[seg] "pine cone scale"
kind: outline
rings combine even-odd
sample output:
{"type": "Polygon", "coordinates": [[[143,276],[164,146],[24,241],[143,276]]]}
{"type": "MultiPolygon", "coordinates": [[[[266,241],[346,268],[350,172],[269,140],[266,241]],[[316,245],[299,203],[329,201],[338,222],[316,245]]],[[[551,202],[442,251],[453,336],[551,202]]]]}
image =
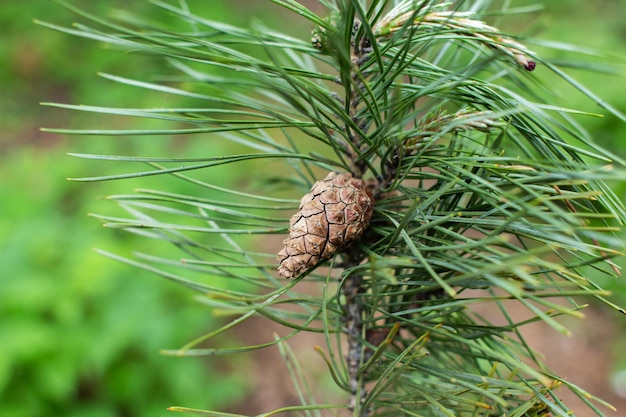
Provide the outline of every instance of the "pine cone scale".
{"type": "Polygon", "coordinates": [[[298,216],[307,217],[324,212],[324,204],[318,200],[315,200],[313,195],[309,194],[305,195],[302,200],[300,206],[301,207],[300,212],[293,216],[295,217],[298,216]]]}
{"type": "Polygon", "coordinates": [[[329,242],[339,246],[343,245],[344,241],[345,228],[343,224],[331,224],[329,227],[329,236],[328,238],[329,242]]]}
{"type": "Polygon", "coordinates": [[[346,218],[345,213],[346,204],[342,202],[341,203],[329,204],[326,213],[326,219],[329,224],[342,224],[346,222],[346,218]]]}

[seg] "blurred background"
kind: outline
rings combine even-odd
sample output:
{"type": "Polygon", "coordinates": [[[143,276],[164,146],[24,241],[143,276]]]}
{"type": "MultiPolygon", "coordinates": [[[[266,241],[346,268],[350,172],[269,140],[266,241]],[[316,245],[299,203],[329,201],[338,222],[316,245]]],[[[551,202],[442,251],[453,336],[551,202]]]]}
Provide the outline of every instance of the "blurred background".
{"type": "MultiPolygon", "coordinates": [[[[0,414],[13,417],[74,416],[164,416],[169,405],[241,411],[255,390],[254,378],[234,372],[230,363],[202,358],[176,358],[160,355],[159,349],[175,349],[212,328],[211,313],[193,300],[192,293],[148,273],[104,258],[91,250],[95,247],[124,254],[151,241],[103,228],[87,213],[104,211],[106,195],[128,192],[136,185],[124,182],[76,183],[65,178],[107,173],[107,166],[67,156],[67,152],[164,155],[176,143],[169,139],[72,137],[42,133],[40,127],[137,127],[142,121],[101,117],[40,106],[39,102],[158,106],[165,98],[147,92],[138,97],[135,90],[98,78],[97,71],[141,79],[144,74],[158,74],[163,69],[155,59],[129,57],[91,41],[62,34],[33,24],[33,18],[66,26],[78,19],[67,10],[48,0],[29,0],[25,2],[1,2],[0,17],[3,35],[0,45],[0,115],[2,122],[0,141],[0,414]]],[[[606,52],[606,57],[583,57],[590,70],[570,69],[569,73],[617,108],[626,113],[626,19],[626,3],[621,0],[546,0],[544,13],[508,18],[502,29],[540,39],[554,40],[606,52]],[[608,65],[614,72],[602,72],[599,67],[608,65]]],[[[530,329],[531,344],[546,355],[547,363],[574,382],[626,409],[626,318],[591,301],[587,320],[567,322],[576,336],[567,339],[541,329],[530,329]]],[[[253,18],[286,26],[289,21],[269,1],[189,1],[193,11],[211,18],[244,25],[253,18]]],[[[602,118],[584,117],[578,119],[599,143],[626,158],[626,124],[607,114],[602,118]]],[[[121,8],[159,19],[168,17],[144,0],[99,0],[82,6],[97,14],[108,15],[111,9],[121,8]]],[[[582,95],[570,90],[555,99],[564,106],[596,113],[606,113],[582,95]]],[[[626,306],[626,278],[603,283],[613,291],[612,301],[626,306]]],[[[530,44],[530,48],[566,65],[580,57],[530,44]]],[[[614,184],[621,199],[626,195],[626,184],[614,184]]],[[[294,27],[293,32],[308,37],[310,28],[294,27]]],[[[234,182],[238,181],[237,172],[227,172],[234,182]]],[[[251,356],[236,359],[244,362],[256,359],[251,356]]],[[[257,407],[272,406],[257,401],[257,407]]]]}

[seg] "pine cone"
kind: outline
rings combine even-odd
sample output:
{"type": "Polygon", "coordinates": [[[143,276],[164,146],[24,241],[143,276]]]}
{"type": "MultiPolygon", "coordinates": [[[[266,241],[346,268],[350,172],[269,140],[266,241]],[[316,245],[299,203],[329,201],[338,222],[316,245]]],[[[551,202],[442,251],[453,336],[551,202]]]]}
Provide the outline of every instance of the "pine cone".
{"type": "Polygon", "coordinates": [[[348,173],[341,174],[331,171],[324,180],[316,182],[309,193],[302,197],[298,212],[290,219],[290,235],[284,242],[285,246],[278,254],[279,274],[287,278],[294,277],[310,269],[320,261],[328,258],[360,237],[369,224],[373,211],[374,202],[371,192],[367,189],[363,180],[354,178],[348,173]]]}

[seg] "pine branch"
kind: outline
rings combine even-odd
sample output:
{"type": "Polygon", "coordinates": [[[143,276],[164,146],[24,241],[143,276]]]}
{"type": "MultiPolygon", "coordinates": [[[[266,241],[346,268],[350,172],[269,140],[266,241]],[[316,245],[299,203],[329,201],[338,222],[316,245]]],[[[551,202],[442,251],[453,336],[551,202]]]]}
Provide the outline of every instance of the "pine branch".
{"type": "MultiPolygon", "coordinates": [[[[50,104],[65,109],[151,120],[160,127],[121,129],[58,129],[50,131],[76,135],[190,135],[203,140],[203,145],[189,150],[190,156],[136,156],[77,153],[73,156],[123,165],[131,172],[90,176],[78,180],[97,181],[166,175],[195,191],[140,188],[134,193],[109,197],[123,209],[123,215],[95,215],[106,226],[170,244],[167,254],[138,253],[131,259],[103,252],[112,258],[148,270],[193,289],[214,313],[234,319],[170,354],[183,356],[232,354],[279,346],[304,404],[274,410],[305,413],[337,408],[337,404],[316,404],[286,341],[300,332],[324,333],[327,352],[321,352],[333,380],[346,394],[346,407],[356,416],[414,415],[439,416],[505,415],[509,416],[568,415],[572,412],[558,399],[557,388],[566,386],[583,399],[590,395],[551,373],[521,335],[520,326],[540,321],[568,334],[559,316],[581,317],[577,296],[592,296],[623,312],[592,279],[593,274],[618,275],[619,269],[612,260],[625,252],[618,234],[626,220],[626,210],[606,182],[626,179],[623,160],[595,144],[573,119],[586,113],[553,104],[536,66],[557,75],[609,111],[619,113],[511,36],[480,19],[496,13],[483,2],[321,0],[329,16],[319,16],[294,0],[270,0],[273,5],[301,17],[313,29],[311,43],[265,27],[241,28],[197,16],[184,4],[153,3],[195,30],[188,32],[127,15],[117,22],[69,8],[88,23],[66,28],[44,23],[49,28],[162,58],[174,74],[147,82],[103,73],[104,79],[132,88],[166,94],[171,108],[136,108],[50,104]],[[256,316],[279,323],[288,333],[249,346],[197,348],[256,316]],[[254,173],[254,186],[237,190],[220,184],[213,170],[230,167],[254,173]],[[279,255],[252,246],[247,237],[289,234],[279,255]],[[301,279],[324,283],[323,297],[297,293],[301,279]],[[499,324],[478,315],[472,307],[487,303],[503,316],[499,324]],[[506,312],[511,303],[528,310],[528,318],[517,322],[506,312]]],[[[173,408],[212,415],[219,413],[173,408]]],[[[586,399],[598,416],[603,413],[586,399]]]]}

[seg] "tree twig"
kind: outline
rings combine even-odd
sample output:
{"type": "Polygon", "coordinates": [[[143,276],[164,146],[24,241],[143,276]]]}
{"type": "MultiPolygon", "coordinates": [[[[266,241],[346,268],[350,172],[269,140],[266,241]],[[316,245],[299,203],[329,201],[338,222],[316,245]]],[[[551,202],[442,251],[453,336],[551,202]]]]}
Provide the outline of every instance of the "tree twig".
{"type": "MultiPolygon", "coordinates": [[[[343,289],[343,294],[345,298],[345,330],[347,335],[348,345],[347,360],[349,379],[349,385],[351,392],[349,404],[349,409],[352,411],[358,410],[366,394],[362,380],[359,375],[359,371],[363,360],[363,346],[362,342],[363,338],[363,306],[360,299],[360,295],[363,291],[363,275],[352,275],[346,279],[343,289]]],[[[366,410],[361,410],[359,415],[366,416],[368,414],[366,410]]]]}
{"type": "MultiPolygon", "coordinates": [[[[360,295],[365,291],[363,284],[364,276],[359,274],[347,277],[343,287],[345,319],[345,328],[348,346],[347,363],[351,394],[349,404],[349,409],[361,416],[365,417],[369,415],[369,410],[360,408],[367,394],[364,385],[364,380],[360,373],[360,369],[364,360],[363,355],[364,347],[363,343],[365,331],[363,320],[364,309],[360,295]]],[[[353,125],[360,130],[356,131],[349,126],[345,127],[353,147],[352,164],[355,176],[361,177],[367,168],[365,162],[357,159],[360,152],[364,151],[367,145],[360,133],[367,129],[367,120],[359,117],[359,108],[364,87],[363,82],[363,75],[360,71],[361,65],[366,61],[372,47],[369,40],[364,34],[361,38],[357,37],[361,24],[359,20],[353,22],[351,45],[351,69],[350,78],[352,83],[350,93],[346,92],[346,98],[349,102],[349,110],[353,125]]],[[[347,253],[346,267],[357,265],[363,257],[358,254],[347,253]]]]}

